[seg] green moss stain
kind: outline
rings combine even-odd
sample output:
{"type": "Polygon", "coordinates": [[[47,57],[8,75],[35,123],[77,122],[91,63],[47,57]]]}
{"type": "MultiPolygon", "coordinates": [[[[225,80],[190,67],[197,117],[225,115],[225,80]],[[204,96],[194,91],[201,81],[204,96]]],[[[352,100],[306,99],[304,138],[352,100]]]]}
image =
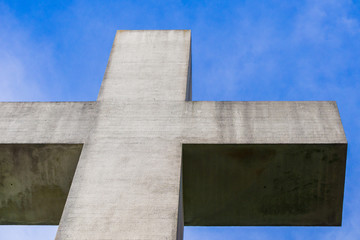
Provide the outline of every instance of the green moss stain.
{"type": "Polygon", "coordinates": [[[0,224],[58,224],[64,207],[69,190],[77,164],[81,151],[83,145],[77,144],[6,144],[0,146],[0,224]]]}

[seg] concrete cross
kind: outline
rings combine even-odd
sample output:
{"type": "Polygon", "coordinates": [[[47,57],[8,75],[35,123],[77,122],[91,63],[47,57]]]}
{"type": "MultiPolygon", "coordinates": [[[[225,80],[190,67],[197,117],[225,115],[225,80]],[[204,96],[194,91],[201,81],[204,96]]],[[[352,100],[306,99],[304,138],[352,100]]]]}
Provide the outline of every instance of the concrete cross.
{"type": "Polygon", "coordinates": [[[5,224],[59,224],[56,240],[129,239],[182,239],[183,225],[221,226],[258,225],[341,225],[347,142],[335,102],[201,102],[191,101],[191,40],[190,31],[117,31],[97,102],[52,102],[0,103],[0,223],[5,224]]]}

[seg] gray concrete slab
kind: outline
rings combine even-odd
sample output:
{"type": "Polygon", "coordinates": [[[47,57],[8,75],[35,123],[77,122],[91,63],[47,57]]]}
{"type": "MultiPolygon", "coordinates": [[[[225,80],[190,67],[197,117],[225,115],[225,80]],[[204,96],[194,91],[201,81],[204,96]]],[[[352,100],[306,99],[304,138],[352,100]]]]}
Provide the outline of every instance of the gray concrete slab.
{"type": "Polygon", "coordinates": [[[1,132],[0,144],[27,143],[84,143],[95,121],[97,114],[96,110],[97,102],[0,102],[0,134],[1,132]]]}
{"type": "Polygon", "coordinates": [[[193,143],[242,143],[246,144],[261,143],[283,143],[287,144],[298,143],[347,143],[336,102],[332,101],[267,101],[263,102],[259,101],[245,102],[188,102],[184,107],[183,114],[188,118],[184,124],[184,131],[186,131],[187,137],[186,142],[193,143]]]}
{"type": "Polygon", "coordinates": [[[49,225],[58,224],[62,213],[82,147],[91,129],[97,115],[96,102],[1,102],[0,107],[0,131],[1,135],[0,142],[0,224],[44,224],[49,225]]]}
{"type": "Polygon", "coordinates": [[[341,222],[347,148],[346,144],[183,144],[183,190],[185,225],[194,226],[330,226],[340,226],[341,222]]]}
{"type": "Polygon", "coordinates": [[[0,144],[0,224],[18,224],[25,225],[36,224],[57,225],[60,219],[80,155],[83,144],[0,144]]]}
{"type": "MultiPolygon", "coordinates": [[[[347,144],[336,104],[332,102],[191,102],[191,40],[190,31],[176,30],[178,31],[117,31],[97,103],[90,104],[96,112],[85,107],[86,114],[68,115],[69,125],[79,127],[79,134],[75,133],[60,121],[56,123],[48,123],[48,117],[53,121],[58,121],[53,115],[40,111],[31,116],[20,114],[20,121],[14,125],[15,129],[7,133],[5,142],[28,141],[32,143],[44,137],[49,142],[83,140],[84,144],[79,161],[61,219],[56,239],[88,239],[182,239],[183,224],[190,216],[183,216],[181,178],[182,150],[183,144],[313,144],[347,144]],[[17,133],[30,134],[31,137],[20,138],[17,133]],[[44,123],[44,128],[32,122],[38,120],[44,123]],[[80,118],[86,124],[72,123],[80,118]],[[50,130],[54,130],[55,136],[49,136],[50,130]]],[[[6,117],[0,118],[0,132],[8,132],[6,126],[11,120],[11,110],[7,110],[6,117]]],[[[287,218],[281,215],[281,219],[290,224],[295,224],[291,217],[287,218]]],[[[274,217],[272,221],[267,221],[266,225],[278,224],[280,221],[274,217]]],[[[299,179],[306,178],[306,172],[299,172],[299,179]]],[[[214,222],[206,223],[209,218],[204,218],[201,224],[210,225],[214,222]]],[[[256,225],[266,222],[248,220],[256,225]]],[[[300,158],[296,166],[304,166],[300,158]]],[[[233,220],[239,215],[227,216],[233,220]]],[[[58,110],[46,110],[55,114],[58,110]]],[[[223,209],[223,214],[227,213],[230,209],[223,209]]],[[[346,166],[343,158],[341,168],[346,166]]],[[[231,223],[237,224],[244,223],[233,221],[231,223]]],[[[186,210],[186,199],[183,206],[186,210]]]]}
{"type": "Polygon", "coordinates": [[[112,239],[116,238],[129,239],[176,239],[177,232],[181,155],[180,136],[175,133],[181,131],[181,126],[172,125],[171,108],[169,102],[176,103],[178,107],[183,106],[186,94],[190,53],[190,31],[118,31],[113,46],[99,96],[99,114],[94,128],[84,146],[83,150],[59,227],[56,239],[112,239]],[[93,209],[90,214],[88,208],[93,209]],[[172,133],[177,128],[176,132],[172,133]]]}

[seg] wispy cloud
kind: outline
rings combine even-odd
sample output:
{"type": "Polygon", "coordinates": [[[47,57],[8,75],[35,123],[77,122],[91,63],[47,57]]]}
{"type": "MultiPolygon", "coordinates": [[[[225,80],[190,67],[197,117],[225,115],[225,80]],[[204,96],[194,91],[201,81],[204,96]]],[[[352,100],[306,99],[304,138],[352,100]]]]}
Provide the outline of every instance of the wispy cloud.
{"type": "Polygon", "coordinates": [[[49,239],[54,239],[57,228],[57,226],[0,226],[0,239],[3,240],[23,240],[28,239],[26,240],[33,239],[46,239],[51,240],[49,239]]]}
{"type": "Polygon", "coordinates": [[[243,3],[234,4],[233,8],[227,13],[231,17],[223,22],[214,24],[206,20],[212,17],[204,13],[201,25],[195,24],[193,49],[199,59],[194,64],[194,78],[197,91],[195,89],[195,98],[198,92],[207,91],[212,98],[220,99],[255,100],[306,100],[318,100],[324,97],[328,99],[324,91],[321,97],[318,92],[329,84],[339,84],[339,79],[343,80],[343,86],[349,86],[354,84],[352,80],[355,75],[360,75],[359,68],[360,60],[359,56],[360,48],[358,44],[360,40],[359,23],[359,17],[355,13],[360,11],[349,1],[309,1],[280,3],[279,1],[257,2],[247,1],[243,3]],[[198,30],[205,32],[201,40],[196,35],[198,30]],[[201,68],[201,73],[196,67],[201,68]]]}
{"type": "Polygon", "coordinates": [[[55,62],[51,44],[36,37],[35,33],[32,26],[18,20],[6,5],[0,3],[0,101],[19,101],[44,100],[50,98],[48,93],[52,87],[49,84],[51,77],[58,74],[55,69],[55,62]]]}

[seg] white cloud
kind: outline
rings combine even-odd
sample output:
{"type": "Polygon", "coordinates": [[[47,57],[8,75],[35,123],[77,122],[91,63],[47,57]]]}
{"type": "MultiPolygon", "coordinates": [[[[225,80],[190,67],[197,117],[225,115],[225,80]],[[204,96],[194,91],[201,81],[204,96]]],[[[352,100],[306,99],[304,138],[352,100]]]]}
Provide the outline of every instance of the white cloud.
{"type": "Polygon", "coordinates": [[[11,12],[4,4],[0,4],[0,101],[21,101],[42,100],[48,98],[44,87],[47,83],[46,81],[54,70],[54,60],[50,44],[33,35],[32,29],[26,23],[18,21],[11,12]]]}
{"type": "Polygon", "coordinates": [[[3,240],[51,240],[55,238],[55,235],[57,230],[57,226],[0,226],[0,239],[3,240]]]}

